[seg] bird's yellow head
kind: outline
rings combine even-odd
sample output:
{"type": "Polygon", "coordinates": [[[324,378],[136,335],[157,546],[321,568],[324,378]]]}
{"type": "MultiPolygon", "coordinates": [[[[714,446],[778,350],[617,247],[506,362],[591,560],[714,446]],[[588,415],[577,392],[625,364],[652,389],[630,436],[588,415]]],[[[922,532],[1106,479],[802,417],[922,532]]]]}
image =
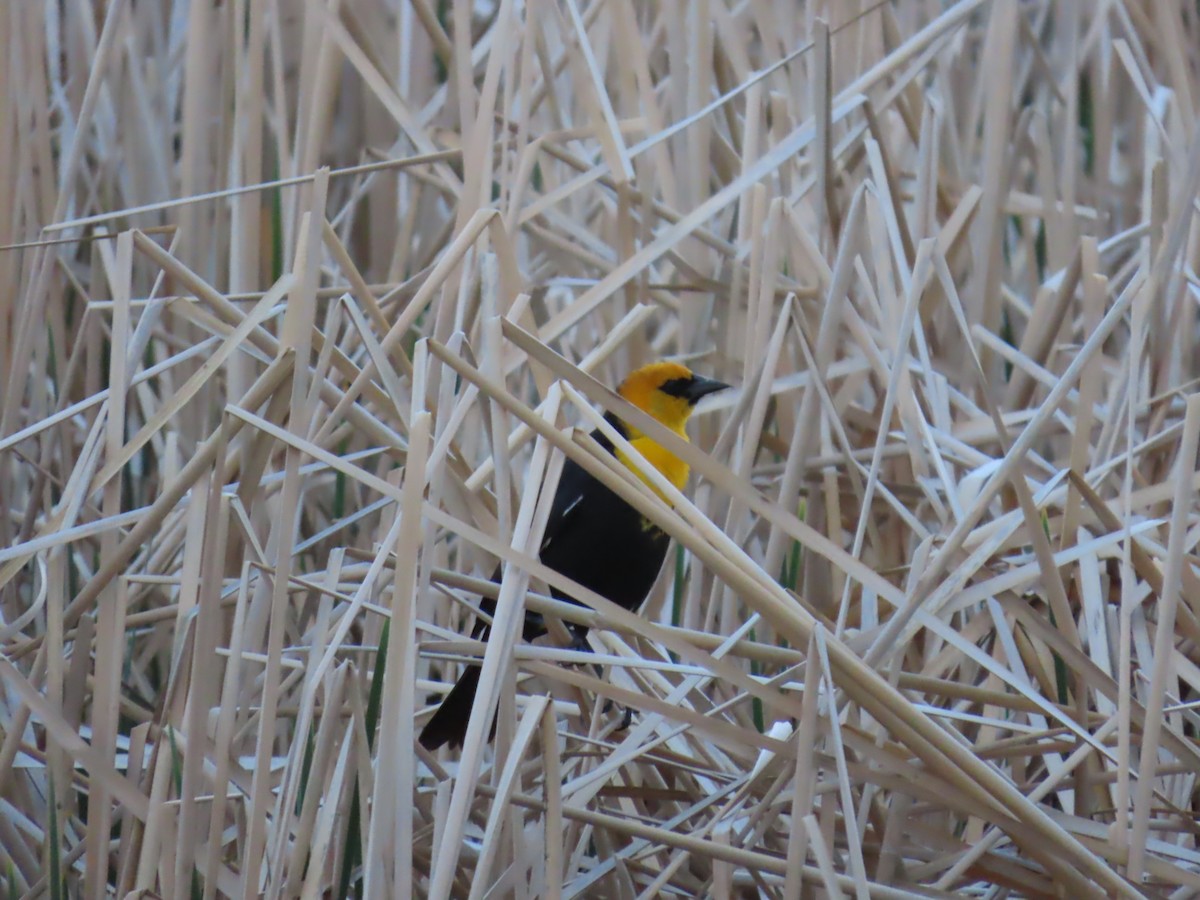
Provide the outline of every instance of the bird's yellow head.
{"type": "MultiPolygon", "coordinates": [[[[685,426],[697,403],[705,396],[729,387],[724,383],[696,375],[683,365],[672,362],[658,362],[641,367],[630,374],[619,386],[618,393],[625,399],[654,418],[686,440],[685,426]]],[[[624,422],[629,442],[678,489],[682,489],[687,481],[689,469],[686,464],[631,425],[624,422]]],[[[647,481],[630,462],[618,451],[618,458],[647,481]]]]}
{"type": "Polygon", "coordinates": [[[658,362],[643,366],[628,375],[618,388],[618,392],[623,398],[644,411],[672,430],[683,435],[685,425],[699,400],[708,394],[724,389],[729,385],[696,375],[685,366],[674,362],[658,362]]]}

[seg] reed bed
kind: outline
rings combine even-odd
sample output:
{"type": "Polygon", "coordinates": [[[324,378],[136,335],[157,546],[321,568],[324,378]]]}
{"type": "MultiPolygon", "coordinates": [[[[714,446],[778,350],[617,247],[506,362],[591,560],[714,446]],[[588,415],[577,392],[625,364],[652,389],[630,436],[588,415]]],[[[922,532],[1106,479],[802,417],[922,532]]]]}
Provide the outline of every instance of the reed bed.
{"type": "Polygon", "coordinates": [[[1193,3],[987,0],[805,3],[609,0],[98,2],[0,3],[0,814],[0,883],[9,897],[1176,897],[1200,894],[1197,800],[1200,652],[1197,339],[1200,19],[1193,3]],[[582,463],[675,537],[671,558],[640,617],[591,595],[578,607],[548,597],[564,580],[535,559],[553,485],[567,456],[582,463]],[[685,445],[609,390],[633,366],[664,356],[738,387],[704,402],[685,445]],[[605,458],[589,435],[606,409],[645,429],[692,465],[689,490],[656,493],[605,458]],[[414,735],[466,661],[482,659],[484,683],[462,750],[423,751],[414,735]],[[494,641],[467,639],[478,596],[498,596],[494,641]],[[524,609],[546,613],[552,635],[532,646],[513,640],[524,609]],[[568,650],[563,621],[590,624],[591,655],[568,650]]]}

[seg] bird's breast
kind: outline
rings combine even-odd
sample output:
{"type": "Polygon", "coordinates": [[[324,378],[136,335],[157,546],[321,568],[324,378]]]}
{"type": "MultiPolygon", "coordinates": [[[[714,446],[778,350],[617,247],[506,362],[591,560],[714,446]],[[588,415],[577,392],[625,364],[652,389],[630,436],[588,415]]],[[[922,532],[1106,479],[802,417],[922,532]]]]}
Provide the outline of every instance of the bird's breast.
{"type": "MultiPolygon", "coordinates": [[[[646,437],[638,437],[630,442],[633,448],[656,469],[677,489],[682,491],[686,485],[689,474],[688,465],[657,443],[646,437]]],[[[628,456],[618,449],[616,453],[618,459],[663,499],[667,500],[650,479],[628,456]]]]}

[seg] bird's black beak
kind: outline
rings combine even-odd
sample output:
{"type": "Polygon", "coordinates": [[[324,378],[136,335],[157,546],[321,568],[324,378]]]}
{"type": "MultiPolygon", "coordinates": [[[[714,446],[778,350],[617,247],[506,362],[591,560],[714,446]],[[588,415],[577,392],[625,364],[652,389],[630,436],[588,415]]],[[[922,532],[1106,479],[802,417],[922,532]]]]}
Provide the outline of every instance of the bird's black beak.
{"type": "Polygon", "coordinates": [[[693,407],[704,397],[713,393],[728,389],[730,385],[713,379],[709,379],[701,376],[693,376],[686,388],[683,395],[693,407]]]}

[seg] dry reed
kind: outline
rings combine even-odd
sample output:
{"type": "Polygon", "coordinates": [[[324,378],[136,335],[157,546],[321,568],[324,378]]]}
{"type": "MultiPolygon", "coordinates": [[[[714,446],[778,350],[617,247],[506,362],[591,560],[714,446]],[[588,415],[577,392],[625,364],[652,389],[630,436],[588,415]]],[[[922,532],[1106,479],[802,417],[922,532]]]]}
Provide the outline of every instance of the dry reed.
{"type": "Polygon", "coordinates": [[[0,4],[0,608],[0,883],[9,897],[917,897],[1196,896],[1200,891],[1196,782],[1200,769],[1200,503],[1197,331],[1200,19],[1194,4],[1033,0],[652,3],[615,0],[98,2],[0,4]],[[584,607],[555,603],[546,587],[570,585],[535,559],[550,492],[568,455],[669,531],[677,547],[640,617],[577,589],[584,607]],[[608,390],[632,366],[666,355],[739,386],[704,403],[686,445],[608,390]],[[666,502],[596,448],[604,409],[657,436],[693,467],[686,496],[649,471],[666,502]],[[466,659],[483,660],[483,684],[462,751],[424,752],[414,734],[466,659]],[[465,637],[479,593],[498,597],[493,642],[465,637]],[[511,640],[526,608],[547,614],[552,638],[531,646],[511,640]],[[565,620],[591,625],[592,655],[562,649],[565,620]]]}

